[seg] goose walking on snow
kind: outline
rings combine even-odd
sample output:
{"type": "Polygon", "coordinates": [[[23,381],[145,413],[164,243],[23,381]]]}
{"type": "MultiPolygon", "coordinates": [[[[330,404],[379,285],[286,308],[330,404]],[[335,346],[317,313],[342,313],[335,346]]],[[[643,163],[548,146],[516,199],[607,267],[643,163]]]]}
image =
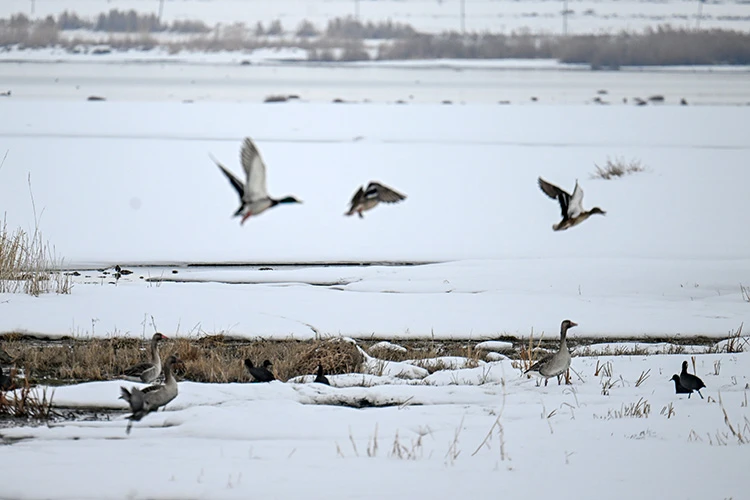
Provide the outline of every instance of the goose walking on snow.
{"type": "Polygon", "coordinates": [[[562,214],[562,220],[553,226],[553,231],[562,231],[580,224],[594,214],[606,215],[606,212],[598,207],[595,207],[588,211],[584,211],[582,206],[583,192],[579,185],[577,180],[572,196],[564,190],[550,183],[539,177],[538,184],[541,190],[549,197],[553,199],[557,199],[560,205],[562,214]]]}
{"type": "Polygon", "coordinates": [[[571,356],[567,346],[566,337],[568,329],[577,326],[577,323],[567,319],[562,322],[560,331],[561,341],[558,351],[542,358],[529,368],[525,373],[536,372],[541,376],[545,378],[545,387],[550,377],[558,377],[558,386],[560,383],[560,376],[566,372],[570,366],[571,362],[571,356]]]}
{"type": "Polygon", "coordinates": [[[695,375],[691,374],[687,372],[688,365],[688,361],[683,361],[682,365],[682,369],[679,378],[679,382],[688,393],[688,399],[693,391],[697,391],[702,400],[703,398],[700,389],[706,387],[704,383],[700,378],[695,375]]]}
{"type": "Polygon", "coordinates": [[[164,335],[158,332],[153,335],[150,345],[151,353],[151,361],[137,364],[128,368],[123,371],[123,378],[131,381],[147,383],[152,383],[158,378],[162,371],[162,365],[158,350],[158,342],[168,338],[164,335]]]}
{"type": "Polygon", "coordinates": [[[120,399],[127,401],[130,407],[132,414],[128,417],[129,421],[126,431],[129,435],[133,421],[139,421],[150,412],[158,410],[158,408],[163,407],[176,398],[178,394],[178,386],[173,374],[173,366],[181,362],[176,356],[172,355],[166,359],[164,370],[165,374],[165,384],[152,385],[142,389],[134,387],[129,390],[122,386],[120,399]]]}
{"type": "Polygon", "coordinates": [[[350,216],[356,213],[363,219],[363,212],[370,210],[376,206],[381,202],[390,203],[396,203],[406,199],[406,196],[384,185],[377,182],[370,182],[366,188],[360,187],[351,199],[349,211],[344,214],[350,216]]]}
{"type": "Polygon", "coordinates": [[[264,360],[262,367],[255,367],[250,359],[245,359],[244,364],[250,375],[254,378],[256,382],[270,382],[275,380],[275,376],[268,368],[273,366],[271,362],[268,359],[264,360]]]}
{"type": "Polygon", "coordinates": [[[301,201],[292,196],[276,199],[270,197],[267,191],[266,182],[266,167],[253,141],[248,137],[244,141],[241,151],[241,163],[246,176],[244,184],[231,172],[212,156],[213,160],[226,176],[240,197],[241,204],[233,216],[242,216],[241,225],[250,217],[259,214],[276,205],[290,203],[301,203],[301,201]]]}
{"type": "Polygon", "coordinates": [[[317,373],[314,382],[323,384],[328,385],[330,385],[330,383],[326,376],[324,375],[324,371],[322,366],[320,363],[317,368],[317,373]]]}

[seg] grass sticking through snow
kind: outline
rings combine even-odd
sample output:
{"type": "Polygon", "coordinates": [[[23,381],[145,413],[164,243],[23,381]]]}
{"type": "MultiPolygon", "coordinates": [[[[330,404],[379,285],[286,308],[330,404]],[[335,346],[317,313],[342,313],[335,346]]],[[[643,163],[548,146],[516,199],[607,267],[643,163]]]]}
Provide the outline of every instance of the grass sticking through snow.
{"type": "MultiPolygon", "coordinates": [[[[24,293],[35,296],[52,292],[62,294],[70,293],[72,284],[69,276],[60,271],[63,263],[61,259],[57,258],[54,248],[45,241],[39,228],[39,223],[32,194],[31,198],[36,226],[31,234],[20,228],[14,230],[8,226],[7,220],[3,219],[0,229],[0,293],[24,293]]],[[[31,182],[29,177],[29,189],[31,193],[31,182]]]]}
{"type": "Polygon", "coordinates": [[[646,169],[639,160],[633,160],[627,161],[622,158],[617,158],[613,159],[607,158],[606,164],[602,167],[596,164],[595,165],[596,170],[591,176],[591,178],[596,179],[610,180],[610,179],[645,171],[646,169]]]}
{"type": "Polygon", "coordinates": [[[27,377],[25,378],[21,387],[11,392],[0,393],[0,415],[16,418],[24,418],[45,421],[54,415],[52,408],[52,402],[54,394],[54,390],[48,394],[47,388],[32,388],[27,377]]]}

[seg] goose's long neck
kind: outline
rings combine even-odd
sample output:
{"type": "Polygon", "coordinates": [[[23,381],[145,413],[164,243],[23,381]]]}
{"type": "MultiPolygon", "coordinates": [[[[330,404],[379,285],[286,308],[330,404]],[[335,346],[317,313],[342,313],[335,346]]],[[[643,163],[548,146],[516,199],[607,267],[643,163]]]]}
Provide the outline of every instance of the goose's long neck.
{"type": "Polygon", "coordinates": [[[152,363],[156,365],[161,365],[161,362],[158,350],[158,340],[154,339],[151,342],[151,353],[152,363]]]}
{"type": "Polygon", "coordinates": [[[167,362],[164,368],[165,376],[165,385],[175,385],[176,381],[173,375],[172,368],[172,364],[171,362],[167,362]]]}
{"type": "Polygon", "coordinates": [[[561,341],[559,349],[559,352],[563,352],[568,350],[566,337],[567,335],[567,328],[563,328],[562,330],[561,328],[561,341]]]}

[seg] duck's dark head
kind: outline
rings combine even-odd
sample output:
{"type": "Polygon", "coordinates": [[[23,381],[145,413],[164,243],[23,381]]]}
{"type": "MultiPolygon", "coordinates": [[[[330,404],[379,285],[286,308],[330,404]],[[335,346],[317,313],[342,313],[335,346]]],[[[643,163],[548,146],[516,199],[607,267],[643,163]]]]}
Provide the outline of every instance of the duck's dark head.
{"type": "Polygon", "coordinates": [[[152,336],[152,340],[159,341],[168,339],[168,337],[162,334],[157,332],[152,336]]]}
{"type": "Polygon", "coordinates": [[[682,366],[682,371],[683,373],[687,373],[688,365],[688,361],[683,361],[682,366]]]}
{"type": "Polygon", "coordinates": [[[281,204],[302,203],[302,201],[292,196],[288,196],[281,199],[279,199],[277,203],[281,204]]]}
{"type": "Polygon", "coordinates": [[[679,383],[679,375],[675,374],[671,377],[670,381],[675,381],[679,383]]]}
{"type": "Polygon", "coordinates": [[[266,359],[263,363],[263,367],[267,369],[270,367],[274,366],[273,365],[270,361],[271,360],[266,359]]]}
{"type": "Polygon", "coordinates": [[[597,214],[606,215],[606,211],[604,211],[598,207],[594,207],[588,212],[592,215],[597,214]]]}

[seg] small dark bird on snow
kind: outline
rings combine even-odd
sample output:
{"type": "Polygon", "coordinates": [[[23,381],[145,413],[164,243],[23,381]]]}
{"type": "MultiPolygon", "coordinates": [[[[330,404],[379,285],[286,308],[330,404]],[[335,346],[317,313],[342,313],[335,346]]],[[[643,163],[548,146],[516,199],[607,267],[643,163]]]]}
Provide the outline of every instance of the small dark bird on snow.
{"type": "Polygon", "coordinates": [[[580,224],[594,214],[599,214],[606,215],[606,212],[598,207],[595,207],[588,211],[584,211],[582,206],[583,192],[577,180],[572,196],[564,190],[550,183],[539,177],[538,184],[541,190],[549,197],[553,199],[557,199],[560,205],[562,214],[562,220],[553,226],[553,231],[562,231],[580,224]]]}
{"type": "Polygon", "coordinates": [[[276,379],[275,377],[269,368],[273,366],[271,362],[266,359],[263,363],[262,367],[255,367],[250,359],[245,359],[244,362],[246,368],[250,374],[255,380],[257,382],[270,382],[276,379]]]}
{"type": "Polygon", "coordinates": [[[688,399],[693,391],[697,391],[702,399],[703,399],[700,389],[706,387],[704,383],[700,378],[695,375],[691,374],[687,372],[688,365],[688,361],[683,361],[682,366],[682,370],[679,377],[679,382],[688,393],[688,399]]]}
{"type": "Polygon", "coordinates": [[[330,385],[330,383],[326,376],[324,374],[323,368],[321,364],[319,364],[317,370],[317,374],[315,379],[314,382],[323,384],[328,385],[330,385]]]}
{"type": "Polygon", "coordinates": [[[395,203],[406,199],[406,196],[384,185],[377,182],[370,182],[366,188],[360,187],[350,201],[350,210],[343,215],[350,216],[356,213],[363,219],[363,212],[370,210],[376,206],[381,202],[390,203],[395,203]]]}
{"type": "Polygon", "coordinates": [[[266,167],[253,141],[249,137],[244,139],[243,145],[241,149],[241,162],[245,175],[245,183],[241,182],[237,177],[214,158],[213,160],[228,179],[240,198],[241,204],[233,216],[242,216],[241,223],[242,225],[249,217],[260,214],[268,209],[280,204],[295,203],[302,202],[291,195],[280,199],[271,198],[268,193],[266,183],[266,167]]]}
{"type": "Polygon", "coordinates": [[[133,271],[127,269],[121,268],[121,266],[119,264],[115,266],[115,271],[116,273],[124,276],[125,275],[129,275],[133,273],[133,271]]]}
{"type": "Polygon", "coordinates": [[[675,383],[675,393],[678,394],[685,394],[685,393],[689,394],[693,391],[691,391],[683,387],[680,382],[680,378],[678,374],[674,374],[670,380],[674,381],[675,383]]]}

